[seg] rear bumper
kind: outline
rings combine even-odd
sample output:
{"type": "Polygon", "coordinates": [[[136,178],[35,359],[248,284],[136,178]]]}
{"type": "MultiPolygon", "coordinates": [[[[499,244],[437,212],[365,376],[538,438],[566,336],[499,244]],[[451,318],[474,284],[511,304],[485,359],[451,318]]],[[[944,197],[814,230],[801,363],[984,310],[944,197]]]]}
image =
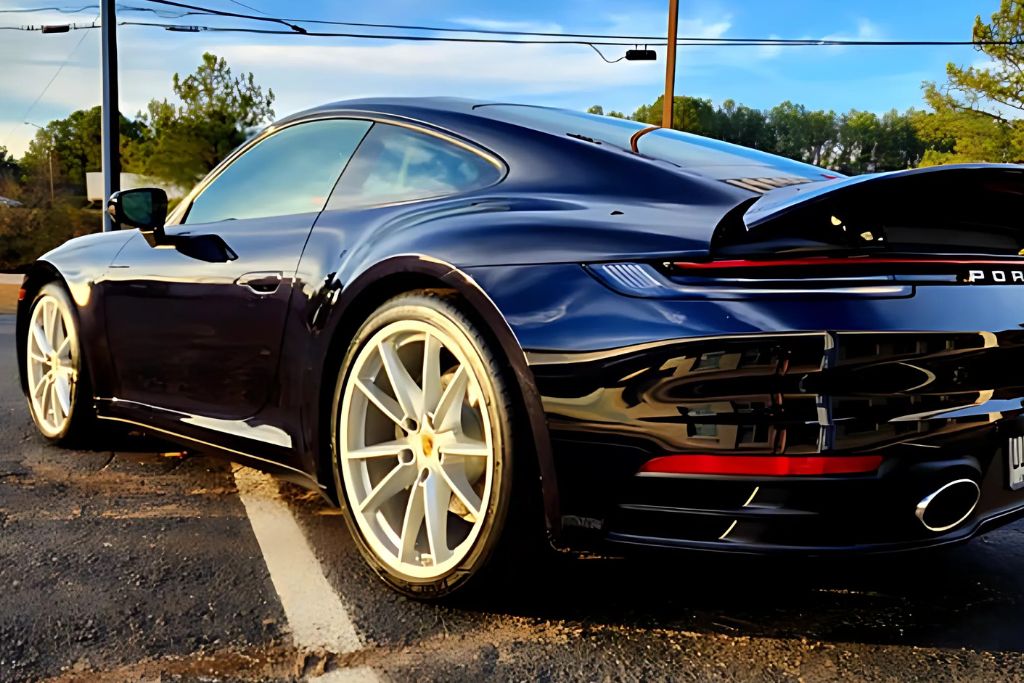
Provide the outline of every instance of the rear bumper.
{"type": "Polygon", "coordinates": [[[1024,389],[1018,381],[1024,358],[1019,333],[873,332],[738,335],[677,340],[600,353],[535,356],[534,371],[551,431],[559,486],[563,544],[571,547],[646,546],[754,553],[886,552],[958,542],[1024,514],[1024,492],[1009,489],[1008,443],[1024,433],[1024,389]],[[698,453],[731,456],[841,457],[875,455],[883,459],[877,470],[863,474],[814,476],[762,476],[641,473],[642,465],[665,455],[698,453]],[[927,529],[916,513],[922,499],[959,479],[978,484],[978,501],[948,528],[927,529]]]}

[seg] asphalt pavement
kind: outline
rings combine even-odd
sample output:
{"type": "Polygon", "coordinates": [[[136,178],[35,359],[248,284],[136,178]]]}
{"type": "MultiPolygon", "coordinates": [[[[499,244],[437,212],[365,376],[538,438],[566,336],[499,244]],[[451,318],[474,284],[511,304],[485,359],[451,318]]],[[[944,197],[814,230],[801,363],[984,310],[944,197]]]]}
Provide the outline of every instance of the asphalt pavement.
{"type": "Polygon", "coordinates": [[[250,680],[397,681],[639,681],[1024,680],[1024,522],[956,548],[895,556],[838,561],[707,557],[693,554],[623,559],[561,559],[525,563],[510,582],[459,606],[424,605],[392,594],[365,569],[338,515],[317,496],[229,463],[130,435],[112,435],[101,451],[71,451],[48,446],[34,431],[16,379],[12,317],[0,315],[0,681],[250,680]]]}

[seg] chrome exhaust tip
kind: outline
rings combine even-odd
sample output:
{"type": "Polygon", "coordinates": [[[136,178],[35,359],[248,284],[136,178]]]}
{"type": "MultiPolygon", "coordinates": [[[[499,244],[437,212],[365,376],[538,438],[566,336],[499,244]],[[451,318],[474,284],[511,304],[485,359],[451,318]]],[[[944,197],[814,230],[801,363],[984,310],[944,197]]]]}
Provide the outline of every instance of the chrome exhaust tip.
{"type": "Polygon", "coordinates": [[[929,531],[938,533],[950,530],[962,523],[973,513],[980,499],[980,487],[973,479],[959,479],[950,482],[923,498],[916,507],[915,515],[929,531]]]}

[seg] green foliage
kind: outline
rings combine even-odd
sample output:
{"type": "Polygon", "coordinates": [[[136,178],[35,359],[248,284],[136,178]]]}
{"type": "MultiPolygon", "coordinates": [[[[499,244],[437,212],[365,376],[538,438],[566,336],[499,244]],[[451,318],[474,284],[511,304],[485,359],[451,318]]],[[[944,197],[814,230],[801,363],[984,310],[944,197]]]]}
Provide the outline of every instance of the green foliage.
{"type": "MultiPolygon", "coordinates": [[[[52,153],[53,173],[57,187],[70,193],[85,195],[85,173],[101,170],[101,108],[97,106],[90,109],[75,111],[66,118],[52,121],[36,133],[22,161],[25,173],[37,181],[34,186],[41,188],[48,184],[50,157],[52,153]]],[[[132,171],[131,149],[146,137],[145,124],[130,120],[122,115],[120,119],[121,141],[121,152],[126,161],[124,171],[132,171]]]]}
{"type": "Polygon", "coordinates": [[[86,210],[64,206],[50,208],[0,208],[0,273],[22,270],[40,256],[71,238],[99,231],[102,227],[101,212],[97,210],[86,210]]]}
{"type": "Polygon", "coordinates": [[[946,69],[947,82],[941,85],[931,82],[924,83],[925,99],[934,111],[934,115],[918,120],[920,134],[935,144],[925,156],[924,164],[983,161],[1024,162],[1024,123],[1015,117],[1024,112],[1024,45],[1019,41],[1024,32],[1024,2],[1020,0],[1003,0],[988,24],[977,16],[973,29],[974,40],[981,42],[1000,42],[1013,41],[1014,45],[983,45],[978,48],[988,60],[987,64],[967,67],[949,63],[946,69]]]}
{"type": "MultiPolygon", "coordinates": [[[[673,112],[674,128],[854,174],[858,173],[909,168],[918,164],[926,150],[914,121],[920,114],[912,110],[903,115],[893,110],[880,117],[873,113],[854,110],[840,116],[831,111],[810,110],[804,106],[787,101],[769,110],[760,110],[741,105],[730,99],[715,107],[710,100],[677,96],[673,112]]],[[[651,104],[639,107],[630,118],[653,125],[661,125],[662,97],[651,104]]],[[[595,105],[589,113],[603,111],[602,107],[595,105]]]]}
{"type": "Polygon", "coordinates": [[[165,99],[151,101],[146,112],[138,116],[148,127],[150,135],[138,151],[143,173],[188,187],[207,173],[231,151],[247,139],[253,128],[273,117],[273,91],[269,89],[265,92],[255,83],[253,74],[234,76],[224,59],[205,52],[201,64],[194,73],[182,78],[177,72],[173,78],[173,90],[181,104],[173,103],[165,99]]]}
{"type": "Polygon", "coordinates": [[[10,155],[6,147],[0,145],[0,196],[15,199],[19,199],[21,195],[21,187],[20,183],[21,175],[21,169],[19,163],[14,157],[10,155]]]}

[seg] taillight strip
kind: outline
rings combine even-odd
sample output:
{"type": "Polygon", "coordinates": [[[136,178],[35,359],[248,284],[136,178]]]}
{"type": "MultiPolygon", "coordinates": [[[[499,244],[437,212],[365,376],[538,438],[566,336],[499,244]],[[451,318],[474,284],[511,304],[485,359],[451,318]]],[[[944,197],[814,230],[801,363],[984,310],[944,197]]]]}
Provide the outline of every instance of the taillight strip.
{"type": "Polygon", "coordinates": [[[803,258],[764,260],[747,260],[743,259],[700,262],[673,262],[674,267],[686,270],[715,270],[780,267],[818,266],[903,265],[953,265],[957,266],[970,265],[1009,266],[1024,268],[1024,259],[1004,260],[962,259],[899,258],[894,257],[807,257],[803,258]]]}
{"type": "Polygon", "coordinates": [[[694,454],[661,456],[648,461],[638,470],[642,474],[666,474],[760,476],[782,477],[787,476],[814,476],[870,473],[876,471],[884,458],[876,455],[844,456],[758,456],[736,455],[694,454]]]}

